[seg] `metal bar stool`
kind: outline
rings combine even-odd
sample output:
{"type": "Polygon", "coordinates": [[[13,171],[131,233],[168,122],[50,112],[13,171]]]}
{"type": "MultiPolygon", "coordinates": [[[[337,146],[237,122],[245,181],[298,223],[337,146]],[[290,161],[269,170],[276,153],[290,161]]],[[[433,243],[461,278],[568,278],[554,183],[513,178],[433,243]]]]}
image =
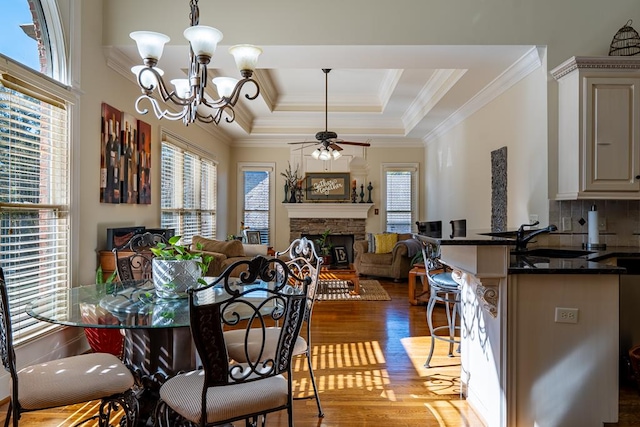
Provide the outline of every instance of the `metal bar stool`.
{"type": "Polygon", "coordinates": [[[456,330],[461,330],[458,322],[460,315],[460,301],[461,291],[458,283],[453,280],[452,275],[445,265],[440,262],[437,251],[433,246],[427,244],[427,246],[423,245],[423,256],[426,261],[427,269],[427,278],[430,290],[430,296],[426,310],[426,315],[431,337],[431,342],[430,351],[424,366],[429,369],[435,346],[435,340],[441,340],[449,343],[449,357],[453,357],[453,350],[454,344],[458,345],[457,352],[460,353],[460,339],[456,337],[456,330]],[[444,304],[447,320],[447,324],[434,327],[433,320],[433,311],[436,303],[440,303],[444,304]],[[443,336],[437,335],[437,331],[448,330],[448,335],[443,336]],[[425,254],[428,250],[429,255],[425,254]]]}

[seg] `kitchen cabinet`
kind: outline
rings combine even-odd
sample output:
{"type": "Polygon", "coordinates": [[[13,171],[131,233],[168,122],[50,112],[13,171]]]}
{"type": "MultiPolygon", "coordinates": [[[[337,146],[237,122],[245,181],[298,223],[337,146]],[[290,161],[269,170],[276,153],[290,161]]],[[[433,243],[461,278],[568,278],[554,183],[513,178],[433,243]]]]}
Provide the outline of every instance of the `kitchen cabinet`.
{"type": "Polygon", "coordinates": [[[550,72],[558,82],[558,190],[555,200],[600,199],[640,199],[640,58],[624,57],[572,57],[550,72]]]}

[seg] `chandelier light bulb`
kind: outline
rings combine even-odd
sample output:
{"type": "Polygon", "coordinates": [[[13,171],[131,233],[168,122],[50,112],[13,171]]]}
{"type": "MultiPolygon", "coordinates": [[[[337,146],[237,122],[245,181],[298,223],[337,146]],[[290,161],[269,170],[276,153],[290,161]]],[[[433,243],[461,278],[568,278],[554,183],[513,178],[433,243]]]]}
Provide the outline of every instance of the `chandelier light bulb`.
{"type": "Polygon", "coordinates": [[[190,96],[191,88],[188,79],[173,79],[169,82],[174,85],[176,94],[182,98],[189,98],[190,96]]]}
{"type": "Polygon", "coordinates": [[[312,157],[313,158],[317,160],[318,159],[319,159],[321,152],[319,149],[317,149],[313,151],[311,155],[312,157]]]}
{"type": "Polygon", "coordinates": [[[238,82],[238,79],[233,78],[229,77],[217,77],[212,79],[213,84],[215,85],[219,96],[224,97],[230,97],[234,89],[238,82]]]}
{"type": "Polygon", "coordinates": [[[244,72],[249,72],[249,76],[252,74],[256,67],[259,55],[262,53],[262,49],[256,46],[247,44],[242,44],[240,45],[236,45],[229,48],[229,52],[233,55],[238,69],[244,77],[244,72]]]}
{"type": "Polygon", "coordinates": [[[193,51],[201,64],[208,64],[213,56],[217,47],[217,44],[223,39],[223,34],[217,29],[209,26],[195,25],[184,30],[184,36],[190,43],[193,51]]]}
{"type": "Polygon", "coordinates": [[[148,31],[137,31],[130,33],[130,37],[136,42],[140,56],[143,60],[152,62],[152,64],[148,66],[154,66],[158,61],[161,58],[165,44],[170,41],[169,37],[160,33],[148,31]]]}
{"type": "Polygon", "coordinates": [[[330,160],[331,156],[328,150],[324,149],[320,154],[319,159],[322,160],[330,160]]]}
{"type": "MultiPolygon", "coordinates": [[[[143,86],[152,90],[159,84],[156,77],[151,71],[141,72],[148,67],[142,66],[143,65],[132,66],[131,70],[134,75],[136,75],[136,78],[139,78],[143,86]]],[[[154,67],[154,70],[161,76],[165,73],[161,68],[154,67]]]]}
{"type": "Polygon", "coordinates": [[[331,154],[332,154],[333,159],[335,160],[339,159],[342,155],[339,150],[333,150],[331,154]]]}

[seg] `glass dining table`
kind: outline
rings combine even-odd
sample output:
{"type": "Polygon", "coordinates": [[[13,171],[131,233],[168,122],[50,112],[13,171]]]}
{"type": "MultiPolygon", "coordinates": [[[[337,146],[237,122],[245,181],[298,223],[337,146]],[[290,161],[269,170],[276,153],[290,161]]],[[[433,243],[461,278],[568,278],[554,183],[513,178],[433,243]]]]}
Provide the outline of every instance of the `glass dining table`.
{"type": "MultiPolygon", "coordinates": [[[[156,296],[152,281],[137,281],[132,283],[92,284],[58,290],[50,294],[39,296],[28,304],[26,310],[27,314],[42,321],[74,327],[119,329],[123,331],[124,339],[123,360],[135,374],[143,390],[152,394],[151,400],[163,382],[178,373],[193,370],[199,365],[197,353],[193,343],[189,326],[189,298],[163,299],[156,296]]],[[[211,288],[197,298],[210,302],[227,299],[229,295],[221,283],[211,288]]],[[[232,289],[246,290],[250,287],[258,287],[267,288],[270,283],[259,281],[253,284],[232,285],[232,289]]],[[[261,292],[251,294],[259,300],[261,292]]],[[[216,278],[206,277],[210,284],[216,278]]],[[[268,297],[265,289],[264,298],[268,297]]]]}

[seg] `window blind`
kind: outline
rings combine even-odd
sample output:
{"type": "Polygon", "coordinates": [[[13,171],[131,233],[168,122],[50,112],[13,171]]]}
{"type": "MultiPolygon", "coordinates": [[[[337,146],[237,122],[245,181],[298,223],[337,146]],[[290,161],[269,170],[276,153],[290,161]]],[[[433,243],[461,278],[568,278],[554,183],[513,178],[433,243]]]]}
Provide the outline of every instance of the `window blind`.
{"type": "Polygon", "coordinates": [[[189,244],[195,234],[214,238],[216,234],[215,223],[217,167],[214,162],[165,141],[162,143],[161,162],[161,227],[175,229],[176,235],[182,236],[182,244],[189,244]]]}
{"type": "Polygon", "coordinates": [[[411,232],[412,216],[412,199],[413,195],[412,182],[412,173],[409,171],[386,171],[386,232],[407,233],[411,232]]]}
{"type": "Polygon", "coordinates": [[[244,194],[244,202],[243,217],[244,225],[253,231],[260,231],[261,244],[269,244],[270,224],[270,216],[269,212],[270,204],[270,172],[265,170],[243,170],[244,194]]]}
{"type": "Polygon", "coordinates": [[[22,91],[20,84],[10,85],[0,84],[0,265],[3,269],[8,289],[15,343],[23,342],[56,327],[32,318],[25,313],[25,305],[37,295],[44,295],[67,286],[69,271],[68,251],[69,243],[69,169],[68,116],[64,102],[43,94],[38,97],[37,88],[31,86],[22,91]]]}

